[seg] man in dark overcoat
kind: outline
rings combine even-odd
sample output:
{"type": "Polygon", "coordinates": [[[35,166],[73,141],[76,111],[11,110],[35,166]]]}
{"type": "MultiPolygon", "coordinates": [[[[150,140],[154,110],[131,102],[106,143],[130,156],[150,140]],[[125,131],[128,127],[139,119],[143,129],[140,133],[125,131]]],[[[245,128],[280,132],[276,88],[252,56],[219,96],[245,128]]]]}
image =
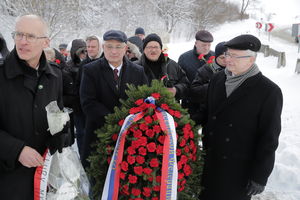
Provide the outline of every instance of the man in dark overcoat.
{"type": "MultiPolygon", "coordinates": [[[[37,166],[43,165],[43,156],[47,145],[51,146],[55,145],[59,138],[53,136],[49,133],[45,107],[52,101],[57,101],[58,105],[62,106],[62,78],[61,71],[57,68],[50,66],[47,62],[43,49],[49,46],[49,40],[47,36],[47,27],[43,19],[34,15],[25,15],[17,19],[15,29],[12,35],[15,43],[15,47],[0,67],[0,89],[1,93],[0,98],[0,199],[19,200],[32,200],[34,189],[34,173],[37,166]]],[[[55,149],[51,148],[52,153],[55,149]]]]}
{"type": "Polygon", "coordinates": [[[226,69],[218,73],[211,79],[208,90],[207,110],[206,121],[201,122],[204,126],[203,131],[203,143],[205,151],[205,159],[202,183],[204,189],[201,195],[201,200],[250,200],[251,196],[263,192],[265,186],[274,166],[275,156],[275,151],[278,145],[278,140],[281,129],[281,115],[283,99],[281,89],[274,83],[262,74],[255,63],[256,53],[260,48],[261,44],[257,37],[250,35],[241,35],[225,43],[229,50],[225,53],[226,61],[226,69]]]}
{"type": "Polygon", "coordinates": [[[104,117],[113,112],[113,107],[122,105],[119,100],[128,98],[124,91],[127,89],[127,84],[141,85],[148,84],[148,81],[144,71],[143,67],[133,63],[127,59],[125,55],[127,50],[127,36],[123,32],[116,30],[109,30],[103,36],[103,44],[104,56],[105,57],[83,66],[83,71],[82,80],[80,88],[80,97],[83,110],[86,116],[86,125],[82,148],[81,159],[84,167],[88,166],[87,158],[88,158],[91,152],[91,144],[97,139],[95,131],[103,126],[105,121],[104,117]]]}

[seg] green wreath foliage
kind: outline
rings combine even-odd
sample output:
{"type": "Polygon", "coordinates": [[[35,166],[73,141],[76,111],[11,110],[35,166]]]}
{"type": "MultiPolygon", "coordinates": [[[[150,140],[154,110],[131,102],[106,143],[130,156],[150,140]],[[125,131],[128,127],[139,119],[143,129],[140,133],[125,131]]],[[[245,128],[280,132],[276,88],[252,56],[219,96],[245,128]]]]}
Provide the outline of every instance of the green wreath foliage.
{"type": "MultiPolygon", "coordinates": [[[[120,99],[122,106],[114,108],[114,113],[107,116],[105,125],[100,129],[95,132],[99,140],[95,141],[96,149],[89,158],[90,166],[88,170],[88,174],[93,184],[93,196],[97,198],[102,195],[104,185],[109,164],[108,160],[109,160],[114,148],[116,141],[111,138],[120,132],[121,126],[120,121],[124,120],[128,116],[131,109],[137,106],[136,101],[140,99],[144,99],[150,96],[154,93],[160,93],[160,98],[156,100],[156,106],[160,107],[165,104],[174,111],[180,111],[180,116],[174,117],[174,121],[177,123],[176,132],[178,136],[177,147],[184,135],[183,130],[184,126],[190,123],[194,136],[193,136],[197,151],[193,160],[190,159],[188,163],[192,170],[192,173],[186,178],[185,186],[179,190],[177,195],[178,199],[188,200],[197,199],[201,191],[200,183],[203,165],[202,155],[203,155],[202,149],[199,144],[201,142],[201,138],[198,133],[200,127],[196,127],[194,121],[190,119],[189,115],[186,109],[183,109],[168,90],[164,86],[159,80],[153,80],[151,86],[144,85],[136,87],[132,85],[128,85],[129,89],[125,91],[129,99],[125,100],[120,99]]],[[[148,115],[152,115],[154,111],[151,107],[148,111],[148,115]]],[[[182,154],[188,156],[192,155],[183,151],[182,154]]],[[[177,163],[180,159],[177,155],[177,163]]],[[[123,199],[122,198],[119,194],[119,199],[123,199]]],[[[178,186],[179,189],[180,184],[178,186]]]]}

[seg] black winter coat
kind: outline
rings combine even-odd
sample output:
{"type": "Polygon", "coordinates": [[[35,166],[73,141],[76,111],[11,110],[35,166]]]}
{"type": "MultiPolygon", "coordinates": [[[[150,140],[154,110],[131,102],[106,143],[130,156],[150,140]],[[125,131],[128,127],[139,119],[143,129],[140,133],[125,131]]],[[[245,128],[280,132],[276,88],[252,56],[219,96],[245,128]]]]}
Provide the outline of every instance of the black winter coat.
{"type": "MultiPolygon", "coordinates": [[[[202,59],[198,59],[199,54],[197,53],[195,45],[193,49],[186,52],[181,55],[178,60],[178,63],[185,72],[190,83],[194,80],[197,70],[205,64],[207,63],[202,59]]],[[[211,51],[206,55],[205,54],[204,59],[208,61],[209,57],[214,56],[214,52],[212,51],[211,51]]]]}
{"type": "Polygon", "coordinates": [[[83,66],[83,73],[80,90],[80,97],[83,110],[86,116],[86,124],[81,159],[84,167],[89,166],[86,160],[92,150],[91,145],[97,138],[94,131],[102,127],[105,121],[104,117],[114,111],[113,107],[122,105],[119,100],[128,98],[125,92],[127,88],[127,84],[139,85],[148,84],[147,78],[142,67],[131,62],[126,58],[123,59],[123,64],[119,80],[117,83],[114,79],[113,72],[105,57],[83,66]]]}
{"type": "Polygon", "coordinates": [[[175,61],[169,58],[165,59],[162,53],[161,57],[160,55],[161,62],[161,66],[159,76],[155,75],[152,70],[152,66],[147,65],[145,54],[143,54],[140,60],[136,62],[138,64],[142,66],[143,66],[149,82],[149,85],[152,81],[152,80],[156,79],[160,80],[163,76],[167,75],[169,79],[169,83],[170,85],[175,87],[177,91],[176,94],[175,98],[177,99],[181,99],[188,94],[189,90],[189,85],[190,83],[186,76],[185,72],[182,69],[175,61]]]}
{"type": "Polygon", "coordinates": [[[225,84],[226,77],[224,71],[218,73],[211,79],[208,90],[207,111],[207,121],[204,125],[203,132],[204,136],[203,141],[205,153],[205,157],[203,176],[203,185],[204,189],[201,200],[218,200],[222,199],[239,200],[250,199],[246,194],[245,187],[250,179],[262,185],[266,185],[268,178],[272,171],[274,165],[275,155],[275,151],[278,145],[278,139],[281,129],[281,115],[283,99],[280,88],[274,83],[260,73],[249,78],[231,94],[228,98],[226,97],[225,84]]]}
{"type": "Polygon", "coordinates": [[[4,65],[0,67],[0,139],[0,198],[12,200],[33,200],[33,183],[35,168],[28,168],[23,166],[18,160],[19,155],[24,146],[29,146],[36,149],[42,156],[46,149],[46,141],[50,138],[50,134],[47,130],[48,126],[45,107],[52,101],[57,101],[59,106],[62,108],[62,76],[59,69],[51,66],[46,62],[46,58],[43,52],[40,59],[40,63],[38,72],[30,67],[18,57],[15,48],[9,55],[5,61],[4,65]]]}

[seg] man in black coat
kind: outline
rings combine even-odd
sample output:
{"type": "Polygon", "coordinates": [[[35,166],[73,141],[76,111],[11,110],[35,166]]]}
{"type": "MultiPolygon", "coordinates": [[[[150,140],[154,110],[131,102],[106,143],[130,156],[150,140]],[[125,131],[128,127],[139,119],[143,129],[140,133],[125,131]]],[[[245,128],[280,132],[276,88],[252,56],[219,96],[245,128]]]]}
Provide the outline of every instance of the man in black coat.
{"type": "Polygon", "coordinates": [[[182,98],[187,95],[189,87],[189,82],[187,78],[185,73],[178,64],[167,56],[163,54],[162,49],[162,42],[160,37],[157,34],[153,33],[147,36],[144,41],[143,48],[143,54],[140,61],[137,61],[137,64],[143,66],[146,74],[148,78],[149,84],[153,79],[163,80],[167,88],[178,100],[182,98]]]}
{"type": "Polygon", "coordinates": [[[80,97],[83,110],[86,116],[86,126],[82,149],[81,158],[84,167],[88,166],[87,159],[91,152],[91,145],[97,138],[94,131],[100,128],[104,125],[105,121],[104,117],[108,114],[113,113],[113,107],[122,105],[118,100],[127,98],[125,91],[127,88],[127,84],[141,85],[148,84],[147,78],[142,67],[130,62],[125,56],[127,49],[127,36],[123,32],[116,30],[111,30],[106,32],[103,36],[104,44],[103,42],[104,57],[98,60],[88,64],[83,67],[83,73],[80,91],[80,97]]]}
{"type": "Polygon", "coordinates": [[[4,38],[0,32],[0,64],[4,62],[3,61],[5,58],[9,53],[9,51],[7,47],[6,42],[4,38]]]}
{"type": "Polygon", "coordinates": [[[275,156],[275,151],[278,145],[278,140],[281,129],[281,115],[283,99],[281,91],[279,87],[261,73],[255,63],[256,53],[260,48],[261,44],[258,38],[251,35],[241,35],[225,43],[228,48],[226,55],[226,69],[218,73],[211,79],[208,90],[207,110],[206,121],[201,122],[204,126],[203,131],[203,142],[205,153],[204,169],[203,174],[202,185],[204,189],[201,195],[201,200],[218,200],[222,199],[235,200],[250,200],[251,196],[263,192],[265,186],[274,166],[275,156]]]}
{"type": "Polygon", "coordinates": [[[26,15],[17,19],[15,30],[12,34],[15,43],[15,47],[0,67],[0,89],[1,93],[0,98],[0,198],[12,200],[32,200],[34,188],[34,173],[37,166],[43,165],[43,156],[47,145],[52,146],[51,151],[54,152],[56,148],[62,149],[59,147],[55,147],[57,139],[60,139],[59,135],[53,136],[49,133],[45,107],[52,101],[57,101],[58,105],[62,107],[62,76],[60,70],[51,66],[47,63],[43,49],[49,46],[49,40],[47,36],[47,27],[44,21],[40,17],[33,15],[26,15]]]}

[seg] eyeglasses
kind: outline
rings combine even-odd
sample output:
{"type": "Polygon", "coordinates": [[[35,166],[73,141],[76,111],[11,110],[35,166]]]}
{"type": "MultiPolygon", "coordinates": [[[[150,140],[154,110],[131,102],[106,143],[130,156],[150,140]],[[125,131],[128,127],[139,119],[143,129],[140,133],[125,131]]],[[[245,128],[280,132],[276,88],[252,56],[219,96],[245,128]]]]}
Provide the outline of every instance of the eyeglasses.
{"type": "Polygon", "coordinates": [[[26,41],[31,42],[36,42],[38,38],[39,39],[43,39],[48,37],[45,36],[39,37],[33,34],[20,32],[14,31],[13,33],[12,31],[12,35],[11,33],[13,39],[18,41],[22,40],[25,35],[25,37],[26,41]]]}
{"type": "Polygon", "coordinates": [[[110,45],[104,45],[107,49],[111,51],[112,50],[114,49],[119,50],[123,49],[125,46],[126,45],[120,45],[116,46],[110,45]]]}
{"type": "Polygon", "coordinates": [[[158,46],[146,46],[145,48],[150,50],[151,49],[157,50],[161,48],[158,46]]]}
{"type": "Polygon", "coordinates": [[[251,55],[239,56],[232,54],[228,52],[225,52],[224,55],[226,58],[237,59],[245,58],[252,57],[251,55]]]}

